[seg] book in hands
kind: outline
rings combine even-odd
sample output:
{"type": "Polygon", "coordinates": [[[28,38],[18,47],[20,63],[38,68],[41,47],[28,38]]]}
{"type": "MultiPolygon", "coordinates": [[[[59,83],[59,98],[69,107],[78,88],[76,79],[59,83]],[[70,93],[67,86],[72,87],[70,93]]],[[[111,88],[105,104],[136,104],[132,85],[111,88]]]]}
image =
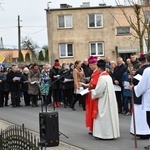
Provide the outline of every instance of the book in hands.
{"type": "Polygon", "coordinates": [[[79,94],[81,94],[79,93],[85,89],[83,87],[79,87],[78,89],[77,87],[76,93],[79,94]]]}
{"type": "Polygon", "coordinates": [[[114,91],[121,91],[121,87],[118,85],[114,85],[114,91]]]}
{"type": "Polygon", "coordinates": [[[82,82],[79,83],[83,86],[87,86],[88,85],[82,82]]]}
{"type": "Polygon", "coordinates": [[[86,88],[86,89],[81,91],[80,93],[82,96],[90,92],[88,88],[86,88]]]}
{"type": "Polygon", "coordinates": [[[72,79],[66,79],[65,77],[64,82],[70,82],[74,80],[72,79]]]}
{"type": "Polygon", "coordinates": [[[124,89],[130,89],[130,83],[126,81],[124,81],[124,89]]]}
{"type": "Polygon", "coordinates": [[[13,80],[15,81],[19,81],[21,77],[14,77],[13,80]]]}
{"type": "Polygon", "coordinates": [[[143,77],[139,74],[138,74],[133,77],[133,78],[137,79],[139,82],[142,78],[143,77]]]}
{"type": "Polygon", "coordinates": [[[33,84],[39,84],[41,82],[39,81],[34,81],[29,83],[33,84]]]}

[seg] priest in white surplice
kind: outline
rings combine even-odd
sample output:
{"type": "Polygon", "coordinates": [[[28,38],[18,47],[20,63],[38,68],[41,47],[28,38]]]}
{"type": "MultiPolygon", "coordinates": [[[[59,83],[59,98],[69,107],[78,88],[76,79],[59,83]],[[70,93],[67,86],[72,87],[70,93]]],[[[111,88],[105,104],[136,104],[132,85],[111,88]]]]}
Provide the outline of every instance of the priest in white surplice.
{"type": "MultiPolygon", "coordinates": [[[[136,96],[139,97],[142,95],[142,109],[146,111],[146,117],[147,123],[149,127],[150,130],[150,67],[147,67],[144,71],[142,77],[142,78],[138,84],[138,85],[135,86],[134,89],[136,96]]],[[[147,55],[147,61],[150,65],[150,51],[147,55]]],[[[150,142],[149,145],[145,147],[146,150],[150,150],[150,142]]]]}
{"type": "Polygon", "coordinates": [[[98,69],[100,73],[100,75],[96,88],[93,90],[91,90],[92,96],[94,99],[98,98],[97,107],[97,115],[95,116],[93,128],[93,136],[102,139],[114,139],[120,137],[119,122],[118,112],[118,108],[115,94],[114,87],[112,82],[112,78],[109,75],[105,70],[105,61],[103,60],[99,60],[97,63],[98,69]]]}

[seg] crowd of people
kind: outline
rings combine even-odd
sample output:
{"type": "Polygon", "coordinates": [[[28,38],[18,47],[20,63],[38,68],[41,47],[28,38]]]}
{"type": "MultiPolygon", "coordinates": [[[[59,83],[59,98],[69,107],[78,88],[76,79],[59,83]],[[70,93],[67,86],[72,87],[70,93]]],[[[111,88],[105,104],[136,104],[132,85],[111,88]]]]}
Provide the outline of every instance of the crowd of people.
{"type": "MultiPolygon", "coordinates": [[[[0,107],[8,106],[9,97],[11,97],[10,101],[13,108],[17,107],[21,107],[21,97],[23,97],[25,106],[38,107],[38,99],[43,99],[45,105],[53,105],[53,107],[58,107],[62,106],[65,108],[69,107],[73,110],[76,110],[75,106],[78,101],[79,104],[86,113],[86,126],[89,127],[89,133],[101,138],[106,134],[106,138],[115,138],[119,137],[119,127],[118,114],[122,113],[126,115],[132,115],[132,100],[131,102],[132,92],[131,85],[137,86],[139,81],[133,77],[138,74],[142,75],[145,69],[149,67],[149,63],[146,58],[150,57],[148,53],[147,55],[141,54],[138,59],[137,54],[131,54],[129,59],[124,60],[120,57],[113,61],[108,58],[98,60],[98,57],[91,56],[87,59],[82,60],[77,60],[73,63],[63,63],[61,65],[58,59],[56,59],[52,67],[47,63],[42,66],[40,66],[35,63],[31,64],[27,66],[23,66],[20,68],[16,65],[12,65],[11,69],[3,66],[0,67],[0,107]],[[104,120],[104,124],[107,118],[114,123],[110,129],[110,136],[107,137],[108,133],[97,132],[97,128],[102,128],[100,131],[106,131],[103,127],[103,124],[99,124],[100,120],[104,120]],[[87,88],[90,92],[84,95],[80,95],[80,91],[87,88]],[[109,104],[104,103],[105,100],[110,102],[111,106],[109,108],[109,104]],[[104,113],[102,116],[99,114],[99,110],[104,110],[100,113],[104,113]],[[121,90],[116,90],[115,86],[119,87],[121,90]],[[108,78],[104,78],[105,75],[108,78]],[[113,128],[115,125],[115,129],[113,128]]],[[[135,116],[136,114],[138,119],[141,113],[146,116],[146,112],[141,108],[142,102],[142,94],[137,97],[138,93],[133,92],[134,96],[134,100],[135,116]]],[[[139,127],[137,127],[137,135],[140,135],[141,138],[146,138],[150,133],[145,116],[144,122],[146,124],[139,127]],[[146,129],[144,132],[143,128],[146,129]]],[[[133,129],[133,125],[131,125],[130,133],[134,134],[133,129]]],[[[137,124],[143,123],[137,119],[137,124]]]]}

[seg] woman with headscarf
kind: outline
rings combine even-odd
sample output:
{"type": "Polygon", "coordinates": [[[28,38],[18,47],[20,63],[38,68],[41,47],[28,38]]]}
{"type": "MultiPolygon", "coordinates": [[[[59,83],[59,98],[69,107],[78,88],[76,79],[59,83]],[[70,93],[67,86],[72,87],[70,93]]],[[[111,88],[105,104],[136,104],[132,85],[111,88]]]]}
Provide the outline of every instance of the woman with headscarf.
{"type": "Polygon", "coordinates": [[[33,64],[29,72],[28,77],[29,82],[28,87],[28,94],[30,94],[30,96],[32,103],[32,107],[38,106],[38,101],[39,89],[38,85],[41,80],[41,78],[39,68],[37,64],[33,64]]]}

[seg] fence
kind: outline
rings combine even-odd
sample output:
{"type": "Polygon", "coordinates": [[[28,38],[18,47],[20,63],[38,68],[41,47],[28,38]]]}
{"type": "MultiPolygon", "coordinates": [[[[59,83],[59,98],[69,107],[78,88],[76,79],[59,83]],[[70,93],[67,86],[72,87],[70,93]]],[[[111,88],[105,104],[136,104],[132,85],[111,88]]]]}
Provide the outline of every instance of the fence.
{"type": "Polygon", "coordinates": [[[27,129],[24,126],[24,124],[21,126],[14,125],[9,127],[4,130],[1,130],[0,135],[0,150],[39,150],[39,141],[37,137],[27,129]]]}

